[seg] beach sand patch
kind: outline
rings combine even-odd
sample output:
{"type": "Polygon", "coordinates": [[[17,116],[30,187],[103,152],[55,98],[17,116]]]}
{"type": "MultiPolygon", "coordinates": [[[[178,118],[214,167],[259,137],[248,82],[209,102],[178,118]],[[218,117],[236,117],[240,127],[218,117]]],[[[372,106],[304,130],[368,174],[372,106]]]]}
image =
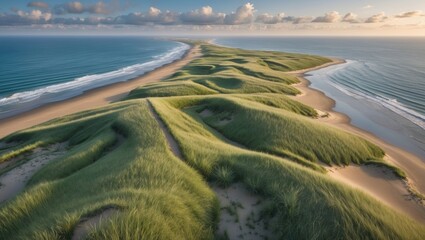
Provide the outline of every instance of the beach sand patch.
{"type": "Polygon", "coordinates": [[[371,195],[380,201],[401,212],[407,213],[412,217],[424,223],[425,223],[425,207],[416,201],[415,197],[409,191],[406,182],[401,179],[397,176],[389,169],[385,167],[372,165],[351,165],[346,167],[334,167],[330,169],[328,174],[333,178],[359,189],[371,195]]]}

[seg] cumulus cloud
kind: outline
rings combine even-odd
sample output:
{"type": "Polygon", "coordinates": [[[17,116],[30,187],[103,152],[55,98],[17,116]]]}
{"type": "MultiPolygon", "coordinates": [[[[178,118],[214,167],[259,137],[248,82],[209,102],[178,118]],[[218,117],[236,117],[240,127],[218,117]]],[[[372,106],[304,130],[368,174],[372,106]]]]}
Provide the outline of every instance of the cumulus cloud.
{"type": "Polygon", "coordinates": [[[280,23],[285,21],[285,14],[283,13],[279,13],[275,15],[267,14],[269,13],[266,13],[258,15],[255,21],[259,23],[268,24],[275,24],[280,23]]]}
{"type": "Polygon", "coordinates": [[[80,2],[69,2],[64,4],[56,5],[54,8],[54,13],[57,14],[61,15],[62,14],[80,14],[84,12],[85,12],[85,8],[83,4],[80,2]]]}
{"type": "Polygon", "coordinates": [[[114,18],[108,17],[107,18],[101,17],[96,17],[92,16],[84,18],[80,17],[60,18],[58,18],[52,19],[51,23],[53,24],[66,25],[96,25],[103,24],[107,25],[115,23],[114,22],[114,18]]]}
{"type": "Polygon", "coordinates": [[[45,9],[49,8],[49,5],[47,3],[40,1],[34,1],[30,2],[26,5],[29,7],[40,8],[45,9]]]}
{"type": "Polygon", "coordinates": [[[299,24],[308,23],[312,22],[313,18],[311,17],[293,17],[290,19],[291,18],[287,18],[288,21],[292,21],[293,24],[299,24]]]}
{"type": "Polygon", "coordinates": [[[212,8],[213,7],[207,6],[185,13],[181,14],[180,18],[182,22],[187,24],[202,25],[222,24],[224,21],[226,15],[223,13],[215,13],[212,8]]]}
{"type": "Polygon", "coordinates": [[[103,2],[98,2],[93,5],[87,7],[87,11],[91,13],[100,14],[107,14],[113,11],[103,2]]]}
{"type": "Polygon", "coordinates": [[[225,24],[234,25],[251,23],[253,21],[254,15],[255,10],[253,4],[249,3],[239,7],[236,11],[236,12],[226,15],[224,20],[225,24]]]}
{"type": "Polygon", "coordinates": [[[383,22],[389,18],[384,14],[386,13],[380,13],[375,15],[374,15],[370,17],[367,19],[366,19],[365,23],[376,23],[383,22]]]}
{"type": "Polygon", "coordinates": [[[371,5],[366,5],[362,8],[365,9],[370,9],[374,7],[371,5]]]}
{"type": "Polygon", "coordinates": [[[61,15],[68,14],[80,14],[84,13],[101,14],[107,14],[113,12],[115,8],[114,4],[112,2],[108,4],[102,1],[100,1],[94,4],[90,5],[85,5],[82,3],[78,1],[73,1],[75,2],[70,2],[54,6],[53,10],[55,14],[61,15]]]}
{"type": "Polygon", "coordinates": [[[122,24],[136,25],[157,24],[167,25],[174,24],[179,22],[179,14],[174,12],[168,11],[163,12],[159,9],[154,7],[150,7],[148,11],[144,13],[139,12],[133,13],[131,13],[127,15],[120,16],[115,19],[115,23],[122,24]]]}
{"type": "Polygon", "coordinates": [[[0,25],[6,26],[15,25],[24,25],[39,24],[43,24],[49,22],[52,18],[52,14],[48,12],[41,12],[43,11],[36,9],[38,10],[32,10],[28,12],[23,11],[21,10],[17,10],[14,14],[6,13],[0,14],[0,25]]]}
{"type": "MultiPolygon", "coordinates": [[[[70,25],[75,24],[77,25],[86,23],[91,24],[96,22],[100,24],[121,25],[173,25],[235,25],[251,23],[254,16],[254,8],[252,4],[246,4],[238,8],[235,12],[228,14],[214,12],[211,6],[205,6],[199,9],[184,13],[180,13],[171,11],[162,11],[156,7],[151,7],[145,12],[136,12],[109,18],[104,17],[100,18],[90,17],[92,18],[78,17],[61,17],[58,15],[89,13],[100,14],[104,14],[108,13],[110,9],[107,4],[101,2],[91,5],[86,5],[77,1],[56,5],[51,11],[57,16],[49,23],[68,24],[70,25]]],[[[23,17],[17,14],[18,9],[13,13],[0,13],[0,25],[31,24],[33,22],[26,21],[23,17]]],[[[53,17],[51,13],[44,13],[49,14],[49,18],[53,17]]]]}
{"type": "Polygon", "coordinates": [[[325,16],[316,17],[312,22],[321,23],[331,23],[338,22],[341,18],[340,14],[336,11],[332,11],[330,12],[325,14],[325,16]]]}
{"type": "Polygon", "coordinates": [[[421,11],[412,11],[408,12],[404,12],[399,14],[394,17],[398,18],[408,18],[412,17],[425,16],[425,14],[421,11]]]}
{"type": "Polygon", "coordinates": [[[348,13],[342,18],[342,22],[354,23],[358,23],[360,22],[357,18],[358,16],[356,14],[352,13],[348,13]]]}

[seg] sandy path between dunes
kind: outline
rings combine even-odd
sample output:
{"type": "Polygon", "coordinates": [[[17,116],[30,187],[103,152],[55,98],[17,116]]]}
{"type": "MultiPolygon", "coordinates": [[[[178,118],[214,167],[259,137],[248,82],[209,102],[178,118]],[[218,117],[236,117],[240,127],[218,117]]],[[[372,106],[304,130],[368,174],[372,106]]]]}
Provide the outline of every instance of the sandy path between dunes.
{"type": "Polygon", "coordinates": [[[116,101],[126,96],[130,91],[143,84],[154,82],[157,82],[172,74],[176,71],[181,68],[194,59],[201,55],[200,49],[199,45],[191,48],[183,58],[152,71],[146,74],[128,81],[113,84],[91,90],[79,96],[66,100],[50,104],[16,116],[0,120],[0,139],[14,132],[25,129],[52,119],[81,111],[103,106],[111,102],[116,101]]]}
{"type": "MultiPolygon", "coordinates": [[[[292,98],[321,111],[329,113],[329,117],[317,119],[324,123],[364,138],[377,145],[385,151],[386,155],[385,160],[404,170],[408,177],[410,185],[419,192],[425,194],[425,165],[420,158],[410,153],[390,144],[370,133],[354,126],[350,124],[350,118],[344,114],[332,110],[335,105],[335,101],[327,96],[322,92],[309,87],[310,83],[303,75],[307,72],[345,62],[339,59],[332,59],[333,62],[314,68],[291,72],[299,77],[301,83],[293,85],[303,93],[292,98]]],[[[392,178],[390,173],[383,173],[382,168],[378,172],[374,166],[350,166],[345,168],[332,169],[329,175],[336,179],[356,187],[370,194],[379,200],[396,209],[403,212],[420,221],[425,223],[425,213],[424,206],[419,204],[406,195],[408,191],[402,180],[392,178]]]]}

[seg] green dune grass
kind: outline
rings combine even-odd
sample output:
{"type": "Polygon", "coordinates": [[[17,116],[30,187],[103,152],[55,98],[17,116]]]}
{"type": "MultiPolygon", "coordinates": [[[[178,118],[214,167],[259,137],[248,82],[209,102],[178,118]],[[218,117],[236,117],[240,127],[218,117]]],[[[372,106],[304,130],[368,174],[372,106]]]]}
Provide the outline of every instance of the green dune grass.
{"type": "Polygon", "coordinates": [[[182,107],[181,99],[152,99],[154,107],[176,139],[188,164],[202,173],[207,179],[228,185],[232,182],[242,182],[253,191],[264,196],[269,202],[268,209],[264,209],[264,218],[274,218],[269,227],[275,231],[276,239],[419,239],[425,236],[425,228],[419,224],[399,214],[366,195],[334,181],[320,173],[301,166],[289,160],[260,152],[233,146],[225,143],[218,137],[202,122],[173,106],[177,105],[182,107]]]}
{"type": "MultiPolygon", "coordinates": [[[[30,178],[25,191],[0,206],[0,239],[70,239],[79,221],[108,209],[114,209],[115,213],[90,232],[86,239],[214,239],[219,219],[220,206],[217,198],[209,184],[216,181],[222,187],[238,182],[265,199],[260,216],[276,239],[425,239],[425,227],[406,216],[393,210],[367,195],[333,180],[324,174],[323,164],[340,165],[355,163],[384,164],[382,150],[363,139],[316,122],[317,114],[315,110],[286,96],[299,93],[291,84],[299,81],[287,72],[320,65],[331,60],[308,55],[234,49],[202,44],[203,57],[195,60],[164,81],[139,87],[131,92],[126,100],[97,109],[62,117],[6,137],[2,141],[18,144],[1,151],[0,162],[29,154],[36,148],[66,142],[69,149],[65,155],[49,163],[30,178]],[[178,144],[184,159],[177,159],[170,150],[161,128],[149,110],[148,100],[178,144]]],[[[17,168],[24,160],[11,165],[17,168]]]]}
{"type": "Polygon", "coordinates": [[[108,208],[115,208],[119,212],[110,221],[106,221],[96,232],[87,237],[91,239],[211,239],[217,218],[217,200],[200,175],[178,159],[168,150],[166,142],[156,122],[149,112],[145,99],[111,105],[96,112],[89,111],[58,120],[6,138],[11,141],[26,141],[59,142],[68,141],[71,145],[67,155],[48,164],[32,178],[25,191],[15,198],[0,207],[0,239],[66,239],[71,237],[74,229],[82,217],[91,215],[108,208]],[[108,147],[114,143],[118,135],[125,136],[120,145],[112,151],[108,151],[108,147]]]}

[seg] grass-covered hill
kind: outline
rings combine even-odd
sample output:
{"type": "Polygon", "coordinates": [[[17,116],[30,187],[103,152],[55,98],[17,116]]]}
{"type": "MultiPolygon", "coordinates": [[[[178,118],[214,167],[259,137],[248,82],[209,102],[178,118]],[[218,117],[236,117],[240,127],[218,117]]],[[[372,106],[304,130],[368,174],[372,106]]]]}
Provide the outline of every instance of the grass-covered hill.
{"type": "Polygon", "coordinates": [[[264,199],[258,220],[267,223],[267,227],[274,239],[425,239],[425,227],[379,202],[365,194],[330,179],[322,166],[382,161],[383,151],[376,146],[358,137],[318,123],[315,110],[287,97],[299,92],[289,84],[297,82],[297,78],[286,72],[317,66],[330,61],[325,58],[307,55],[241,50],[202,44],[203,57],[194,61],[164,81],[139,87],[130,93],[128,99],[102,108],[55,119],[44,124],[10,135],[1,141],[12,143],[0,150],[0,161],[12,163],[3,172],[23,164],[32,151],[56,143],[67,143],[69,150],[62,156],[50,162],[30,178],[24,192],[0,205],[0,239],[70,239],[81,220],[112,208],[116,212],[84,237],[91,239],[205,239],[226,238],[215,233],[220,219],[220,202],[211,186],[217,184],[225,188],[237,182],[264,199]],[[175,156],[169,147],[160,124],[155,117],[159,117],[178,144],[182,159],[175,156]]]}

